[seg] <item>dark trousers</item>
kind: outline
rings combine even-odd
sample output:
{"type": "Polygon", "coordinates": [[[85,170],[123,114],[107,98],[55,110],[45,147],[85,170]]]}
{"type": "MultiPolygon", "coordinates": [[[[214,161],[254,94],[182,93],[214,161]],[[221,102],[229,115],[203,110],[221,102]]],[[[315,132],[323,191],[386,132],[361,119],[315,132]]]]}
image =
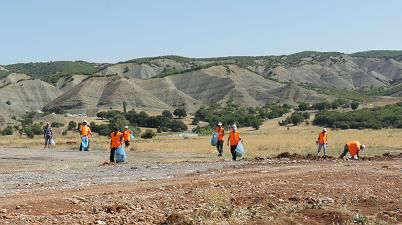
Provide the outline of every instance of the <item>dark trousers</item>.
{"type": "Polygon", "coordinates": [[[50,144],[52,137],[53,136],[45,135],[45,146],[50,145],[50,144]]]}
{"type": "Polygon", "coordinates": [[[220,155],[222,155],[223,151],[223,147],[224,141],[222,140],[218,140],[216,147],[219,154],[220,155]]]}
{"type": "Polygon", "coordinates": [[[125,145],[127,148],[130,144],[130,141],[128,140],[126,142],[125,140],[125,145]]]}
{"type": "Polygon", "coordinates": [[[344,158],[349,151],[348,148],[348,147],[345,143],[344,149],[342,153],[339,158],[342,159],[344,158]]]}
{"type": "Polygon", "coordinates": [[[237,147],[237,145],[231,145],[230,148],[232,156],[232,160],[236,161],[237,155],[236,156],[236,151],[235,151],[237,147]]]}
{"type": "Polygon", "coordinates": [[[114,155],[115,155],[115,151],[119,148],[111,148],[110,155],[110,162],[115,162],[114,155]]]}

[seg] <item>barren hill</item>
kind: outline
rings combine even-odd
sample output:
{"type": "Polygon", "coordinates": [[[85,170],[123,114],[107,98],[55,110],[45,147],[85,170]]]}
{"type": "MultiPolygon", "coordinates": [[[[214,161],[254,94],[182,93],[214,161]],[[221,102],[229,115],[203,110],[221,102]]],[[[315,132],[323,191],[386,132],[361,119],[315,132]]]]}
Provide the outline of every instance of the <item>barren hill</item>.
{"type": "Polygon", "coordinates": [[[304,52],[283,56],[262,56],[252,57],[246,56],[196,59],[177,56],[166,56],[136,59],[115,64],[97,64],[80,61],[19,64],[1,66],[0,94],[11,101],[11,105],[7,105],[5,100],[0,103],[2,115],[20,114],[28,110],[49,109],[60,107],[70,112],[92,114],[100,110],[112,108],[121,110],[124,101],[128,107],[149,111],[160,111],[183,106],[192,113],[201,106],[216,103],[225,103],[230,100],[242,106],[255,106],[274,101],[292,104],[303,101],[312,103],[339,97],[319,90],[346,90],[372,89],[381,95],[400,96],[402,92],[402,57],[402,51],[370,51],[351,54],[346,54],[335,52],[304,52]],[[26,74],[17,73],[22,71],[26,74]]]}
{"type": "Polygon", "coordinates": [[[7,122],[11,120],[11,116],[20,116],[28,112],[32,111],[39,110],[54,99],[61,95],[62,91],[55,87],[43,81],[39,80],[35,80],[28,76],[24,74],[19,74],[13,73],[4,78],[0,80],[0,94],[1,98],[0,105],[0,114],[3,119],[3,123],[7,122]]]}

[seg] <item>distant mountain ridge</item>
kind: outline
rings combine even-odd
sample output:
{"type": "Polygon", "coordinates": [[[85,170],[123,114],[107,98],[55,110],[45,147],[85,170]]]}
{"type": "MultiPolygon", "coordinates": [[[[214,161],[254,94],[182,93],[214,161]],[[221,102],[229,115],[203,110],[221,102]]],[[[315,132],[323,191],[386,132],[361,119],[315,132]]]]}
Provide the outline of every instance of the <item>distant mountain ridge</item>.
{"type": "Polygon", "coordinates": [[[394,96],[402,96],[402,51],[370,51],[347,54],[336,52],[319,52],[307,51],[289,55],[277,56],[241,56],[210,58],[189,58],[178,56],[165,56],[136,59],[113,64],[104,63],[100,64],[81,61],[61,61],[42,63],[23,63],[0,66],[0,93],[3,99],[0,103],[0,114],[7,116],[12,115],[21,115],[26,111],[43,109],[50,110],[58,106],[73,113],[95,114],[98,110],[121,109],[124,101],[129,108],[159,112],[165,109],[171,110],[180,106],[186,107],[187,111],[193,112],[203,105],[232,101],[244,107],[262,105],[268,102],[276,101],[292,104],[303,101],[313,103],[337,98],[333,92],[319,90],[342,90],[346,92],[359,89],[382,90],[377,92],[394,96]]]}

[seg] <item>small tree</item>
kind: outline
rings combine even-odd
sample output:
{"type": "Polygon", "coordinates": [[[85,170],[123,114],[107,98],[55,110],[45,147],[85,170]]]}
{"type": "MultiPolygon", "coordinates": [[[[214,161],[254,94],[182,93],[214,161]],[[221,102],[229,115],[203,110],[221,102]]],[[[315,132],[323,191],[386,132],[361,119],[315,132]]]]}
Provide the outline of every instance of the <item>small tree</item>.
{"type": "Polygon", "coordinates": [[[355,101],[354,100],[351,104],[351,109],[355,110],[358,109],[359,105],[359,102],[355,101]]]}
{"type": "Polygon", "coordinates": [[[7,105],[11,105],[11,103],[8,99],[6,102],[7,105]]]}
{"type": "Polygon", "coordinates": [[[64,114],[65,112],[65,110],[59,106],[57,106],[50,111],[54,112],[56,114],[64,114]]]}
{"type": "Polygon", "coordinates": [[[162,116],[166,117],[167,118],[171,118],[169,119],[173,118],[173,115],[172,114],[169,110],[165,110],[162,112],[162,116]]]}
{"type": "Polygon", "coordinates": [[[187,113],[184,108],[178,108],[174,110],[173,114],[177,117],[181,118],[187,116],[187,113]]]}
{"type": "Polygon", "coordinates": [[[125,126],[129,125],[129,121],[122,115],[116,115],[112,120],[110,124],[111,126],[111,128],[117,127],[119,130],[123,130],[125,126]]]}
{"type": "Polygon", "coordinates": [[[123,101],[123,112],[126,113],[127,111],[127,105],[126,101],[123,101]]]}
{"type": "Polygon", "coordinates": [[[309,109],[309,105],[307,103],[303,102],[301,102],[300,104],[299,102],[298,109],[300,111],[305,111],[309,109]]]}
{"type": "Polygon", "coordinates": [[[261,120],[260,120],[256,118],[257,119],[253,119],[251,122],[251,126],[255,129],[258,130],[262,124],[261,120]]]}

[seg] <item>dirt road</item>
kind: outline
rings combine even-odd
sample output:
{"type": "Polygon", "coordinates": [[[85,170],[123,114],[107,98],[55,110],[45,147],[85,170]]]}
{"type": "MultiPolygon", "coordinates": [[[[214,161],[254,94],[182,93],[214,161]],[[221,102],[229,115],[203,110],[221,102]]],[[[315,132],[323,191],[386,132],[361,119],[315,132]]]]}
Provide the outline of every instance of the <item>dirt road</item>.
{"type": "MultiPolygon", "coordinates": [[[[106,166],[99,167],[106,176],[93,176],[100,181],[104,178],[107,182],[90,184],[78,187],[66,188],[62,185],[51,188],[55,183],[34,184],[26,193],[11,193],[0,198],[0,224],[353,224],[354,222],[362,224],[397,224],[402,222],[402,159],[398,158],[353,162],[294,159],[283,159],[267,159],[244,162],[228,162],[218,167],[221,163],[210,163],[198,170],[186,170],[187,163],[175,165],[183,171],[172,174],[172,178],[151,180],[147,179],[135,179],[126,181],[126,175],[119,179],[107,180],[107,170],[118,170],[120,174],[135,174],[129,166],[118,167],[106,166]]],[[[144,166],[144,170],[157,171],[163,174],[168,170],[164,166],[176,167],[172,164],[152,168],[144,166]]],[[[191,165],[198,165],[203,163],[191,163],[191,165]]],[[[78,176],[77,180],[84,179],[78,176]]],[[[1,181],[8,183],[6,179],[1,181]]]]}

